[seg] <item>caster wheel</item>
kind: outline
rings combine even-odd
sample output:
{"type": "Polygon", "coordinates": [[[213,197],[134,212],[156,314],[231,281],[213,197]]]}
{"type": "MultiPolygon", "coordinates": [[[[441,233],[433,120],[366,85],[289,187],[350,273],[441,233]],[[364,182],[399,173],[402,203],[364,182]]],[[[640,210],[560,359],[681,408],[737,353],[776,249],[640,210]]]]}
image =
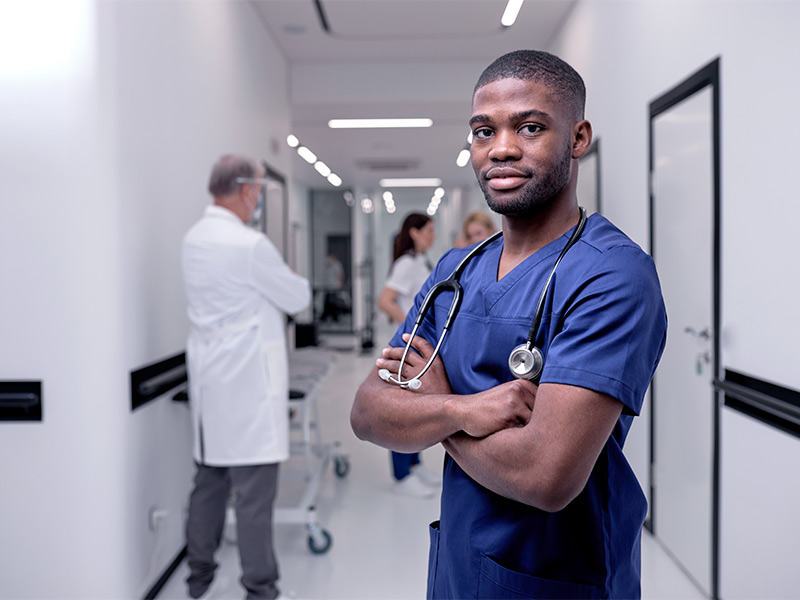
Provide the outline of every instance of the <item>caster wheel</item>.
{"type": "Polygon", "coordinates": [[[330,533],[323,529],[318,529],[310,533],[308,537],[308,545],[311,552],[315,554],[324,554],[329,550],[332,544],[332,537],[330,533]]]}
{"type": "Polygon", "coordinates": [[[334,469],[335,473],[338,477],[342,478],[346,477],[350,469],[350,465],[349,460],[345,457],[335,457],[334,469]]]}

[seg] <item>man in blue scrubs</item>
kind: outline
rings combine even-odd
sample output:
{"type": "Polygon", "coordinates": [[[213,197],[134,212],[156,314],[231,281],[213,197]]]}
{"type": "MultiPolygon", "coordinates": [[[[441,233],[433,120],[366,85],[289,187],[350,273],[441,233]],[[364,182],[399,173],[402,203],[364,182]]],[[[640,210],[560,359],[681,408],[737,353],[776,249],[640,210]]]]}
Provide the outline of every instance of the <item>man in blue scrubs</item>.
{"type": "MultiPolygon", "coordinates": [[[[535,345],[543,351],[544,367],[539,383],[513,378],[507,363],[510,351],[526,341],[535,307],[555,262],[580,219],[576,189],[578,161],[590,148],[593,129],[584,118],[585,90],[581,77],[558,57],[539,51],[516,51],[499,58],[482,73],[473,93],[471,162],[490,208],[503,216],[503,235],[470,260],[460,277],[465,297],[433,367],[421,379],[419,389],[403,389],[378,377],[379,368],[395,373],[424,295],[433,284],[448,277],[470,249],[454,249],[445,254],[418,295],[414,307],[357,392],[351,415],[353,430],[361,438],[399,452],[417,452],[440,442],[446,448],[440,521],[431,525],[428,598],[640,598],[640,537],[647,506],[644,495],[621,449],[662,353],[666,337],[666,315],[653,260],[609,221],[597,214],[590,216],[577,243],[565,254],[549,286],[535,345]]],[[[441,331],[450,305],[448,294],[438,296],[417,334],[401,375],[406,381],[423,368],[441,331]]]]}

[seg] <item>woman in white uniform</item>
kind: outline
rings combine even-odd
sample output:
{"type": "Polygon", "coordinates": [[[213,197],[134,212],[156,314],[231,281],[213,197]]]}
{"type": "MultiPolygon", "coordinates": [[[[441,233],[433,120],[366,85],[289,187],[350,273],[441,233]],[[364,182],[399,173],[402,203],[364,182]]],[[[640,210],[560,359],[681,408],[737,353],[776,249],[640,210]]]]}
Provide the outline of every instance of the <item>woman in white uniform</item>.
{"type": "Polygon", "coordinates": [[[310,283],[287,267],[273,243],[262,233],[246,225],[257,213],[263,174],[259,165],[246,157],[224,156],[214,166],[208,188],[215,201],[184,237],[182,263],[191,331],[187,344],[191,410],[195,436],[194,458],[198,468],[190,500],[187,524],[187,556],[190,572],[187,582],[190,596],[197,599],[209,589],[216,567],[214,554],[220,541],[230,487],[235,491],[238,543],[243,575],[241,581],[248,598],[276,598],[279,593],[277,586],[278,570],[272,542],[272,507],[277,487],[278,464],[289,457],[288,388],[288,363],[285,333],[285,313],[295,314],[310,304],[310,283]]]}
{"type": "MultiPolygon", "coordinates": [[[[434,224],[428,216],[418,213],[411,213],[404,221],[400,232],[395,240],[392,266],[387,280],[378,300],[378,308],[384,312],[392,323],[402,323],[414,302],[414,298],[430,274],[431,266],[424,253],[433,246],[435,238],[434,224]]],[[[434,489],[439,483],[436,477],[422,467],[418,453],[408,454],[391,452],[393,472],[399,493],[420,497],[431,497],[435,493],[434,489]]]]}

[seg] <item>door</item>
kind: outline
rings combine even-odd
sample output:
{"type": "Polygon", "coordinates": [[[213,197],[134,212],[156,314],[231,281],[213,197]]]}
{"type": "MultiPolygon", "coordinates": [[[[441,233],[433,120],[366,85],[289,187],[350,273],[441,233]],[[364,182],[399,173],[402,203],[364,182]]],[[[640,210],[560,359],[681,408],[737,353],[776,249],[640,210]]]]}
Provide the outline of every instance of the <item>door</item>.
{"type": "Polygon", "coordinates": [[[718,272],[718,240],[717,67],[716,62],[651,104],[651,250],[657,265],[669,319],[667,344],[652,387],[651,472],[651,529],[705,594],[716,597],[717,579],[717,470],[719,409],[713,383],[717,372],[718,272]]]}
{"type": "Polygon", "coordinates": [[[280,174],[272,169],[264,162],[265,177],[267,181],[262,190],[264,204],[259,227],[273,243],[290,266],[295,267],[294,261],[296,257],[288,257],[289,242],[288,229],[288,215],[287,206],[288,202],[285,178],[280,174]]]}

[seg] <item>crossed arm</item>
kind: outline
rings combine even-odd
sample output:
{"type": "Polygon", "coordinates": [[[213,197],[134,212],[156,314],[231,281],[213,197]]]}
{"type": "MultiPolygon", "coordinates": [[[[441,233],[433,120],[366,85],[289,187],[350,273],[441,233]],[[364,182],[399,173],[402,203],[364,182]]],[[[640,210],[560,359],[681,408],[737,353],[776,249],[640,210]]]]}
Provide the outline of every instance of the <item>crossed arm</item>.
{"type": "MultiPolygon", "coordinates": [[[[382,367],[396,373],[403,348],[385,348],[373,371],[359,387],[351,413],[351,424],[358,437],[396,451],[413,452],[440,443],[467,474],[480,484],[501,495],[550,512],[560,510],[581,492],[622,410],[622,404],[614,398],[580,387],[556,384],[536,385],[524,380],[515,380],[473,395],[453,395],[442,361],[438,357],[416,391],[406,390],[380,380],[377,373],[382,367]]],[[[413,345],[419,354],[409,352],[403,374],[405,379],[420,371],[432,352],[431,345],[417,336],[413,345]]]]}

